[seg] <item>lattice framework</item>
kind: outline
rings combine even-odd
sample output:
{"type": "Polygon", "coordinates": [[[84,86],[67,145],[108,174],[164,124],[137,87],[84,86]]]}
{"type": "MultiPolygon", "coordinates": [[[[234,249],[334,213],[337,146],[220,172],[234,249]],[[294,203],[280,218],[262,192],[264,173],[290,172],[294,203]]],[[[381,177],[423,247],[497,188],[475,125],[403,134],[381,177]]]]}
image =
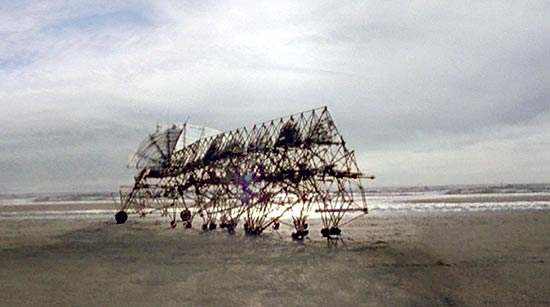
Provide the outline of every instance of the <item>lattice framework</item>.
{"type": "MultiPolygon", "coordinates": [[[[317,109],[238,129],[200,139],[176,151],[164,148],[166,144],[175,144],[174,135],[181,135],[183,130],[174,126],[163,134],[151,135],[140,148],[155,149],[161,144],[162,154],[154,153],[152,159],[140,166],[139,159],[135,164],[140,168],[133,186],[121,189],[120,211],[144,214],[157,210],[170,217],[172,226],[182,223],[188,228],[197,215],[202,221],[202,228],[206,231],[215,229],[218,224],[232,233],[241,220],[247,234],[258,235],[270,227],[278,230],[283,214],[291,214],[294,230],[293,239],[302,239],[309,234],[307,221],[312,212],[319,214],[323,223],[322,235],[328,238],[340,235],[340,227],[344,218],[352,212],[367,213],[367,204],[361,179],[366,178],[358,167],[354,153],[346,145],[326,107],[317,109]]],[[[140,154],[140,158],[148,155],[140,154]]]]}

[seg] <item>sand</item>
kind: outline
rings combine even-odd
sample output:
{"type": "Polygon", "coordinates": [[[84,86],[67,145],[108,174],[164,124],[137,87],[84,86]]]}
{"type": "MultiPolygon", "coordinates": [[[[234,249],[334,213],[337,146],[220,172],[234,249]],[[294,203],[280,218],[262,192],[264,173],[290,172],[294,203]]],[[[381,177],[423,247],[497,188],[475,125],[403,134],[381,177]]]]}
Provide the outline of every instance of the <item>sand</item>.
{"type": "Polygon", "coordinates": [[[321,238],[315,225],[310,240],[300,243],[289,240],[290,229],[283,229],[280,234],[272,233],[260,238],[247,237],[240,234],[231,236],[223,232],[203,233],[195,229],[169,228],[166,222],[134,217],[125,225],[116,225],[110,220],[0,220],[0,306],[312,306],[550,306],[550,210],[403,215],[372,215],[345,228],[345,244],[329,245],[321,238]]]}

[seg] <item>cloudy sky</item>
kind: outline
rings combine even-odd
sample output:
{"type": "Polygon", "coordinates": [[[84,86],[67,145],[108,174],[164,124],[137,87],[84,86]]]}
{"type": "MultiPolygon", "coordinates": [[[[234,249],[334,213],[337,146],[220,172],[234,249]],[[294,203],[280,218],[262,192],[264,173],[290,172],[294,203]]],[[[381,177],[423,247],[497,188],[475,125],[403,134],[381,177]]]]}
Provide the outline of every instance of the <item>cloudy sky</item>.
{"type": "Polygon", "coordinates": [[[189,122],[226,130],[321,106],[327,105],[349,146],[355,150],[362,170],[378,178],[367,186],[420,185],[486,183],[550,182],[550,1],[202,1],[0,1],[0,193],[72,191],[115,191],[119,185],[132,183],[133,171],[126,169],[126,162],[146,134],[154,130],[156,123],[189,122]]]}

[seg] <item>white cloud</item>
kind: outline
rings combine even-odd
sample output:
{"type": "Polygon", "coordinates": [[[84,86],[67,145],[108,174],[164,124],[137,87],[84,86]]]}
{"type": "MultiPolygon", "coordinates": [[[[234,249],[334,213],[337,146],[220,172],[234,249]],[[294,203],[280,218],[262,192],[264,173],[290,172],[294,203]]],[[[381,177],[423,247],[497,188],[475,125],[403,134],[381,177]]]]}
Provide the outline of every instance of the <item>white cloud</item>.
{"type": "Polygon", "coordinates": [[[474,135],[465,135],[453,138],[444,135],[434,140],[424,140],[424,149],[420,141],[416,141],[417,146],[406,145],[390,150],[367,150],[359,154],[360,160],[363,168],[378,175],[374,185],[379,186],[406,185],[441,185],[461,183],[487,183],[496,184],[514,182],[547,182],[550,169],[549,157],[547,153],[550,148],[550,113],[536,118],[533,122],[527,125],[504,127],[484,134],[474,135]]]}
{"type": "MultiPolygon", "coordinates": [[[[84,172],[56,171],[63,159],[43,160],[39,157],[69,156],[84,169],[104,164],[109,169],[123,168],[133,146],[158,122],[185,121],[189,115],[192,122],[222,129],[230,129],[327,104],[347,142],[360,153],[362,165],[376,165],[381,184],[438,183],[441,168],[449,172],[447,183],[489,182],[506,181],[549,181],[535,165],[533,156],[546,166],[550,160],[541,153],[550,148],[538,132],[547,126],[536,117],[549,115],[550,64],[546,54],[550,44],[549,6],[543,2],[502,2],[480,1],[454,3],[412,2],[398,6],[391,2],[351,1],[340,2],[244,1],[221,2],[199,1],[165,1],[143,2],[111,1],[91,6],[85,2],[48,1],[23,3],[0,10],[0,102],[4,110],[0,115],[0,169],[11,176],[0,181],[0,188],[7,190],[26,190],[28,182],[42,182],[45,173],[58,174],[42,189],[63,190],[69,183],[87,178],[84,172]],[[57,140],[57,148],[44,148],[44,139],[57,140]],[[515,154],[516,142],[521,142],[523,150],[515,154]],[[417,170],[406,165],[411,159],[417,170]],[[86,131],[85,137],[73,131],[86,131]]],[[[125,181],[124,171],[93,175],[105,182],[125,181]]]]}

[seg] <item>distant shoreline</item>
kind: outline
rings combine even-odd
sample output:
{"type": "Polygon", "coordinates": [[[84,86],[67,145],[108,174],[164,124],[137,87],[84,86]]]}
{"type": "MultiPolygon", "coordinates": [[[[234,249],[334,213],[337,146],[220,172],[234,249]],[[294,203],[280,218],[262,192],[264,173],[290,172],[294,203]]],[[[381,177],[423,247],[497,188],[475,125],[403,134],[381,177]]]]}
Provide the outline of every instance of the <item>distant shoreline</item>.
{"type": "MultiPolygon", "coordinates": [[[[506,183],[501,184],[468,184],[446,185],[427,185],[405,186],[392,186],[370,187],[365,188],[366,195],[389,194],[425,193],[430,192],[450,195],[461,194],[481,194],[504,193],[512,194],[523,193],[542,193],[546,192],[550,193],[550,183],[520,183],[516,184],[506,183]]],[[[0,193],[0,200],[27,199],[37,202],[58,201],[79,201],[88,200],[92,201],[111,200],[118,197],[119,191],[108,192],[102,191],[97,192],[46,192],[28,193],[24,192],[20,193],[0,193]]]]}

